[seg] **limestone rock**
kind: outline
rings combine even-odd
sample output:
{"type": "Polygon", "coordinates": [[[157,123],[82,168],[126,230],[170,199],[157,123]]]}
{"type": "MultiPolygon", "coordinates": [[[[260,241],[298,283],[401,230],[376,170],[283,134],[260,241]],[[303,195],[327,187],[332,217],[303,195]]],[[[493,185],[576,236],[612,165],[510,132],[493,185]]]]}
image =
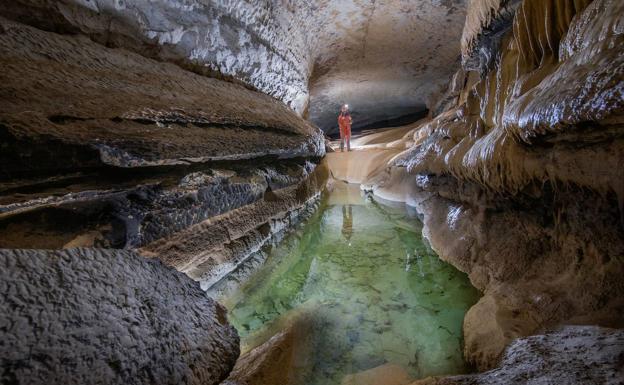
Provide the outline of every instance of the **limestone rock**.
{"type": "MultiPolygon", "coordinates": [[[[65,35],[49,32],[0,18],[1,81],[5,92],[0,93],[0,247],[15,248],[109,247],[116,248],[137,248],[165,239],[212,218],[251,205],[250,213],[262,206],[261,215],[248,215],[242,227],[250,234],[224,226],[212,227],[213,241],[225,239],[230,244],[226,254],[242,258],[258,248],[270,233],[260,229],[271,221],[301,211],[318,194],[323,182],[310,177],[326,145],[321,131],[299,117],[276,99],[232,83],[195,74],[170,63],[160,62],[123,49],[108,48],[81,35],[65,35]],[[230,239],[230,231],[240,231],[230,239]],[[289,188],[289,193],[279,191],[289,188]]],[[[158,256],[172,262],[176,255],[158,256]]]]}
{"type": "Polygon", "coordinates": [[[227,376],[239,354],[239,340],[235,329],[227,323],[225,309],[211,299],[190,279],[157,261],[144,259],[129,251],[98,249],[72,249],[60,251],[26,250],[0,250],[1,276],[0,295],[0,355],[1,379],[3,383],[56,384],[82,383],[87,384],[217,384],[227,376]]]}
{"type": "Polygon", "coordinates": [[[8,178],[29,174],[75,171],[95,167],[111,166],[127,168],[136,167],[182,165],[211,161],[227,161],[272,156],[279,158],[323,156],[324,152],[323,136],[319,130],[298,117],[282,104],[270,97],[234,84],[198,75],[171,64],[161,63],[124,50],[107,48],[80,36],[58,35],[1,19],[4,31],[0,36],[0,51],[3,71],[0,75],[4,91],[0,97],[0,132],[7,148],[0,154],[1,176],[8,178]]]}
{"type": "MultiPolygon", "coordinates": [[[[472,283],[485,295],[466,315],[464,325],[465,357],[482,371],[495,367],[506,346],[516,339],[567,323],[595,324],[607,327],[624,327],[624,287],[620,278],[624,272],[624,239],[622,235],[622,191],[624,144],[621,137],[624,75],[622,67],[622,2],[608,0],[582,1],[472,1],[468,14],[483,16],[469,45],[489,64],[483,68],[467,67],[462,82],[454,78],[456,106],[413,129],[411,147],[391,159],[370,162],[377,169],[390,168],[364,188],[414,204],[424,220],[423,232],[439,256],[469,274],[472,283]],[[497,30],[498,17],[505,19],[506,27],[497,30]]],[[[357,154],[358,164],[366,165],[366,154],[357,154]]]]}
{"type": "Polygon", "coordinates": [[[623,376],[622,357],[624,353],[624,331],[588,326],[567,326],[558,331],[516,340],[507,349],[501,363],[496,369],[480,374],[442,378],[432,378],[414,382],[412,385],[490,385],[529,384],[542,385],[552,384],[567,385],[615,385],[621,383],[623,376]]]}
{"type": "Polygon", "coordinates": [[[384,365],[351,375],[346,376],[341,383],[341,385],[408,385],[412,382],[406,370],[397,365],[391,364],[384,364],[384,365]]]}
{"type": "Polygon", "coordinates": [[[308,319],[305,314],[300,314],[287,320],[283,329],[261,345],[256,347],[245,353],[239,358],[225,385],[304,385],[306,377],[310,369],[310,362],[314,353],[313,338],[309,331],[308,319]]]}
{"type": "Polygon", "coordinates": [[[0,3],[0,15],[47,30],[63,33],[80,33],[106,46],[126,49],[161,61],[171,62],[198,73],[241,82],[281,101],[301,116],[308,116],[323,129],[335,132],[337,108],[341,103],[352,103],[356,127],[425,111],[428,97],[439,90],[458,67],[459,41],[465,15],[467,0],[404,1],[388,0],[367,1],[301,0],[249,2],[217,0],[136,0],[130,1],[108,0],[16,0],[0,3]]]}

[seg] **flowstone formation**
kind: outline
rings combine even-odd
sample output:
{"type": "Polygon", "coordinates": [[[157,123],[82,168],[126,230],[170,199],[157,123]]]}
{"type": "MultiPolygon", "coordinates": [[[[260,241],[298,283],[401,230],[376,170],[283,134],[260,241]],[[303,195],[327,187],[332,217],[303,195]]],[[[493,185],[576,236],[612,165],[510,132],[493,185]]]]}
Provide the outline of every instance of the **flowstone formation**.
{"type": "Polygon", "coordinates": [[[581,324],[624,327],[624,284],[621,278],[624,271],[624,169],[624,141],[622,137],[624,102],[624,55],[623,2],[608,0],[580,1],[523,1],[473,1],[470,6],[462,44],[464,69],[455,76],[440,104],[445,111],[426,123],[404,128],[405,135],[385,145],[384,152],[409,147],[389,161],[390,169],[368,175],[362,188],[414,205],[424,215],[424,233],[440,257],[468,273],[473,284],[485,294],[467,314],[464,322],[465,356],[482,371],[497,366],[505,348],[516,338],[532,335],[560,325],[581,324]]]}

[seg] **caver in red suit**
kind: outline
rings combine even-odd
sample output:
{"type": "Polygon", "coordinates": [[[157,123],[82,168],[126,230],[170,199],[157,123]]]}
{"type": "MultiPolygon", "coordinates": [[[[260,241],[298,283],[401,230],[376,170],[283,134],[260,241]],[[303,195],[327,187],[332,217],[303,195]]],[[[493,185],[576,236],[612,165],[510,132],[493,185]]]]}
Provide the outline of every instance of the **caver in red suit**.
{"type": "Polygon", "coordinates": [[[338,123],[340,131],[340,136],[341,140],[340,147],[341,151],[344,151],[344,145],[346,141],[347,150],[350,151],[350,143],[351,131],[352,119],[350,114],[347,108],[343,107],[340,114],[338,118],[338,123]]]}

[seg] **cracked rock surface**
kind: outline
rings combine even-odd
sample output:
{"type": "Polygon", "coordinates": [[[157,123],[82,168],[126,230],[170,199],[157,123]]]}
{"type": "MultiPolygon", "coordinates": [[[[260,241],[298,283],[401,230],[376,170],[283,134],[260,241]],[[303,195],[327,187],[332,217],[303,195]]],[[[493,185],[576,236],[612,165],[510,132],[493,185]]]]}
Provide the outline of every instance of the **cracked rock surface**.
{"type": "Polygon", "coordinates": [[[506,384],[525,384],[546,385],[551,384],[570,385],[574,384],[595,385],[620,385],[624,375],[622,359],[624,355],[624,331],[590,326],[567,326],[557,331],[516,340],[507,348],[499,367],[481,374],[433,379],[427,379],[410,384],[413,385],[483,385],[506,384]]]}

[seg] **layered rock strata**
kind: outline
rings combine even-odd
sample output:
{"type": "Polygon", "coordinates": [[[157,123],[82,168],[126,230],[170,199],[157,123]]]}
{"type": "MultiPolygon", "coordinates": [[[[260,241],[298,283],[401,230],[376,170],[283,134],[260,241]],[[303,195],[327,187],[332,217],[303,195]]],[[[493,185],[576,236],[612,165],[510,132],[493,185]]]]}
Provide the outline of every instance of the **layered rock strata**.
{"type": "MultiPolygon", "coordinates": [[[[119,49],[109,49],[80,36],[57,35],[3,19],[0,40],[3,64],[0,121],[3,143],[1,159],[3,180],[0,213],[0,247],[55,248],[85,246],[132,248],[143,247],[153,255],[164,246],[147,246],[157,241],[172,237],[192,226],[246,206],[235,214],[237,224],[222,218],[205,225],[212,229],[211,245],[231,243],[276,218],[295,212],[318,194],[322,185],[314,161],[324,154],[324,140],[320,131],[297,117],[283,105],[267,96],[230,83],[197,75],[170,64],[162,63],[119,49]]],[[[188,268],[190,257],[183,262],[175,251],[162,258],[179,268],[188,268]]],[[[198,245],[205,253],[211,250],[208,244],[198,245]]],[[[229,246],[243,253],[244,246],[229,246]]]]}
{"type": "Polygon", "coordinates": [[[99,43],[110,47],[125,48],[156,60],[174,63],[198,73],[240,83],[270,95],[282,101],[300,114],[306,109],[309,97],[307,87],[310,53],[307,47],[302,20],[294,15],[295,6],[276,6],[271,2],[236,2],[219,0],[199,1],[161,0],[156,2],[147,0],[122,1],[114,0],[17,0],[0,4],[0,13],[15,20],[46,30],[67,33],[80,33],[99,43]]]}
{"type": "Polygon", "coordinates": [[[94,41],[109,47],[123,48],[160,61],[173,63],[198,73],[240,83],[274,97],[284,103],[301,116],[308,116],[323,129],[336,132],[335,118],[341,103],[352,103],[356,117],[356,125],[362,127],[424,110],[429,95],[437,91],[458,66],[459,40],[465,15],[466,0],[405,1],[391,0],[356,0],[347,2],[334,0],[242,1],[220,0],[58,0],[14,0],[0,3],[0,15],[44,30],[85,35],[94,41]]]}
{"type": "Polygon", "coordinates": [[[121,48],[108,48],[81,34],[58,34],[2,18],[0,22],[0,171],[0,247],[6,268],[4,315],[2,367],[7,380],[56,383],[218,383],[226,377],[239,353],[237,334],[227,323],[224,309],[210,300],[189,277],[201,281],[205,288],[261,249],[262,245],[313,211],[327,172],[317,165],[325,150],[323,134],[276,99],[234,83],[208,77],[121,48]],[[161,261],[184,272],[186,276],[161,265],[161,261]],[[54,297],[34,293],[49,288],[54,297]],[[67,249],[55,251],[20,251],[24,249],[67,249]]]}
{"type": "Polygon", "coordinates": [[[29,250],[0,250],[0,303],[2,339],[0,346],[0,380],[4,383],[52,384],[84,383],[129,384],[218,384],[227,377],[239,354],[239,340],[235,329],[227,323],[226,310],[207,296],[194,281],[157,261],[145,259],[129,251],[97,249],[72,249],[55,251],[29,250]]]}

